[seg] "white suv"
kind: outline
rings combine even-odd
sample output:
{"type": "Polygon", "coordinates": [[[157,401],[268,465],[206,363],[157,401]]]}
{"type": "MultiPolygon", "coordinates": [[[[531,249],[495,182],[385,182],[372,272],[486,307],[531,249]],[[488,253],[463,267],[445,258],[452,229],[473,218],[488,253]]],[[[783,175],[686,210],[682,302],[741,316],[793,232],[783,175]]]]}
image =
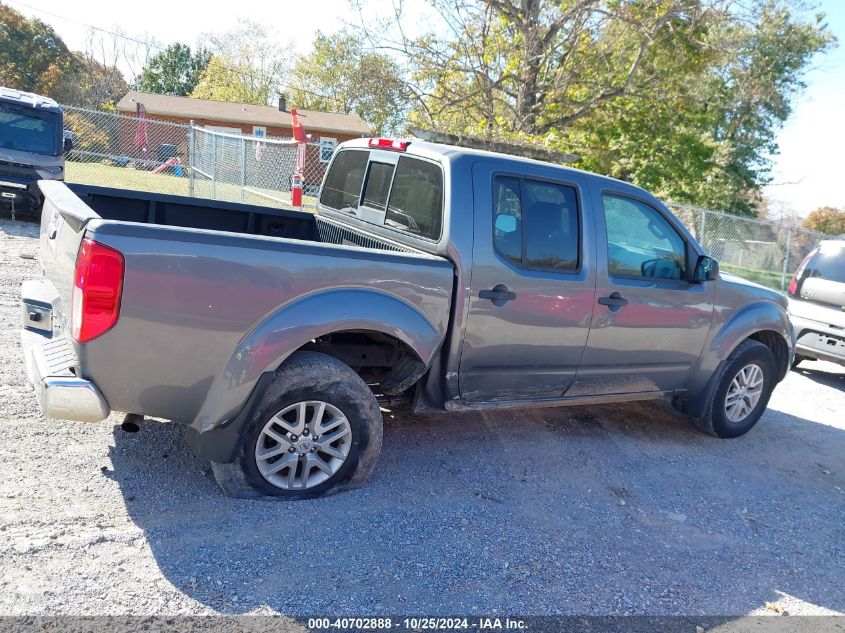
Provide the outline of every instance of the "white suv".
{"type": "Polygon", "coordinates": [[[821,242],[802,262],[792,279],[788,289],[789,313],[796,336],[796,353],[792,368],[804,360],[812,359],[829,361],[845,365],[845,240],[830,240],[821,242]]]}

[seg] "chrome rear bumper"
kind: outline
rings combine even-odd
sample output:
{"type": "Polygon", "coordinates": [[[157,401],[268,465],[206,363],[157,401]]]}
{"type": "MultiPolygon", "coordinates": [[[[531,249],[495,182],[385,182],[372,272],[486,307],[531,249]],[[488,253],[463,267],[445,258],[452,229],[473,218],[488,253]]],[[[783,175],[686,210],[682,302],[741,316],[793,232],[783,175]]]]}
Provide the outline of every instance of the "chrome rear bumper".
{"type": "Polygon", "coordinates": [[[32,331],[22,330],[21,339],[26,365],[28,379],[38,395],[41,410],[46,418],[96,422],[105,419],[110,413],[109,406],[93,382],[77,377],[72,370],[77,364],[75,352],[69,339],[52,339],[32,331]]]}

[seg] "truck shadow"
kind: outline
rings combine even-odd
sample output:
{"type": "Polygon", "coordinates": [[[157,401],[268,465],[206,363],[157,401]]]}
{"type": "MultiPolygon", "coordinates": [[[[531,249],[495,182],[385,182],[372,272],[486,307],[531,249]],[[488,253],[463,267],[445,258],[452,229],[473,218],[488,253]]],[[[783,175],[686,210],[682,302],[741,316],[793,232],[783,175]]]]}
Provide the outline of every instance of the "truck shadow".
{"type": "Polygon", "coordinates": [[[820,384],[845,391],[845,374],[839,366],[829,363],[822,363],[810,361],[805,361],[792,371],[807,377],[820,384]]]}
{"type": "Polygon", "coordinates": [[[315,501],[279,503],[230,499],[220,494],[206,465],[187,448],[176,425],[151,423],[132,436],[115,429],[112,478],[119,484],[131,519],[143,530],[162,573],[176,587],[199,602],[223,613],[247,613],[265,607],[292,616],[323,614],[418,614],[469,613],[602,614],[632,612],[652,614],[744,614],[786,594],[833,610],[845,610],[845,578],[836,561],[843,535],[845,431],[770,409],[759,426],[743,438],[725,442],[699,434],[663,404],[633,404],[439,416],[385,411],[385,441],[379,467],[366,487],[315,501]]]}

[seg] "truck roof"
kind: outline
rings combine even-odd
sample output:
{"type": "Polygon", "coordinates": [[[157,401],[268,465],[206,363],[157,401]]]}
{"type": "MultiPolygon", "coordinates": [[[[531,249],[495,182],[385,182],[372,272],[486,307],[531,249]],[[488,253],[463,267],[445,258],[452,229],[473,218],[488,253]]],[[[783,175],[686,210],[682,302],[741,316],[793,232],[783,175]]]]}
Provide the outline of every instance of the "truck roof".
{"type": "MultiPolygon", "coordinates": [[[[551,168],[565,172],[581,174],[610,183],[638,193],[649,199],[658,200],[651,193],[631,183],[606,176],[568,166],[516,155],[465,147],[431,142],[412,138],[407,141],[407,154],[437,160],[454,160],[460,157],[469,156],[476,156],[506,162],[540,167],[546,169],[551,168]]],[[[357,138],[341,143],[344,148],[349,147],[375,149],[369,145],[371,138],[357,138]]]]}
{"type": "Polygon", "coordinates": [[[21,91],[11,88],[0,86],[0,102],[12,103],[28,107],[41,109],[49,111],[62,112],[61,108],[56,101],[50,98],[32,93],[21,91]]]}

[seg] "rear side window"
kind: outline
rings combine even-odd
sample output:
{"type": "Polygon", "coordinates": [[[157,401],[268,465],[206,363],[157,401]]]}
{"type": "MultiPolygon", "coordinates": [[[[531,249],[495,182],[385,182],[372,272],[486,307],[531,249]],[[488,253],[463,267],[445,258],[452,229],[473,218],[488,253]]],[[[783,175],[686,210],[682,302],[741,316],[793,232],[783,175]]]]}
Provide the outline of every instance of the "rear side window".
{"type": "Polygon", "coordinates": [[[331,166],[320,196],[320,204],[336,209],[357,208],[362,185],[366,169],[369,152],[365,151],[347,150],[338,153],[331,166]]]}
{"type": "Polygon", "coordinates": [[[804,273],[804,278],[818,278],[829,281],[841,283],[845,283],[845,247],[841,247],[834,245],[822,244],[816,253],[808,263],[806,271],[804,273]]]}
{"type": "Polygon", "coordinates": [[[443,176],[439,166],[428,162],[407,157],[401,157],[398,162],[385,218],[385,225],[403,230],[430,239],[438,239],[441,234],[443,207],[443,176]]]}
{"type": "Polygon", "coordinates": [[[508,176],[497,176],[494,180],[493,202],[494,206],[494,247],[499,254],[510,261],[527,267],[563,271],[577,270],[579,258],[579,223],[576,191],[573,187],[547,182],[508,176]]]}

